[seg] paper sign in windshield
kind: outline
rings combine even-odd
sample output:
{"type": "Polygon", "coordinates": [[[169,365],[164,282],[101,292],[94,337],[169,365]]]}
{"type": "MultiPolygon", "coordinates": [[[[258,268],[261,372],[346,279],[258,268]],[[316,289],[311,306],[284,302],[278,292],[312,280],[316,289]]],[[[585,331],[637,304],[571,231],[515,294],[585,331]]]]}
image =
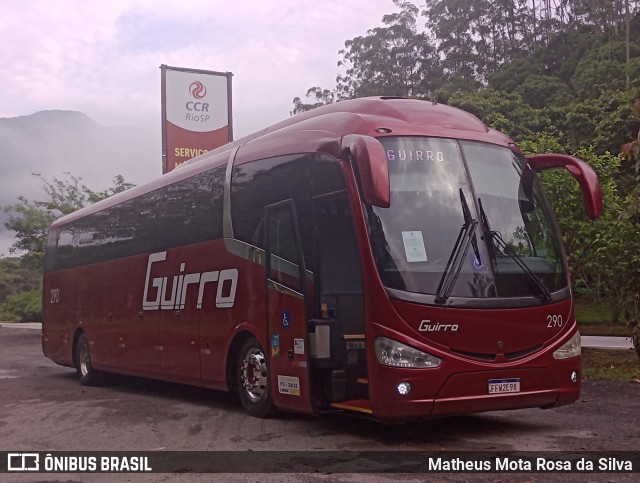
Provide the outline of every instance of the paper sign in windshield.
{"type": "Polygon", "coordinates": [[[427,256],[422,234],[422,231],[403,231],[402,235],[404,246],[407,262],[423,262],[427,261],[427,256]]]}

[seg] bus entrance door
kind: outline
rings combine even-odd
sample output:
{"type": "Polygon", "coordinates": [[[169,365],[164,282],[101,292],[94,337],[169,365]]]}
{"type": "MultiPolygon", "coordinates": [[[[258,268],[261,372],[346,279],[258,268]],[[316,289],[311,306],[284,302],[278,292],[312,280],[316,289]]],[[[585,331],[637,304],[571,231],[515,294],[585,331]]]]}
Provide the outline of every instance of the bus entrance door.
{"type": "Polygon", "coordinates": [[[310,320],[312,347],[312,376],[322,390],[322,400],[334,407],[354,409],[361,412],[368,413],[368,382],[364,314],[364,295],[362,271],[354,224],[348,198],[344,192],[336,192],[314,197],[314,236],[316,263],[314,268],[316,296],[316,317],[310,320]]]}
{"type": "Polygon", "coordinates": [[[287,200],[266,207],[266,258],[267,314],[268,356],[272,398],[277,407],[306,412],[314,411],[310,400],[308,357],[308,334],[305,305],[306,273],[294,200],[287,200]]]}

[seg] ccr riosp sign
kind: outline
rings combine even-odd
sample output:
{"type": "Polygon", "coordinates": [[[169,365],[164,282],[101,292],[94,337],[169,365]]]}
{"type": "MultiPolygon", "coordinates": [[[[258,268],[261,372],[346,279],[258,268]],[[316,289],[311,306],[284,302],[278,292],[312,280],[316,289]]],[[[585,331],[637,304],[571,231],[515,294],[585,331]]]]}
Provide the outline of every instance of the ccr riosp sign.
{"type": "Polygon", "coordinates": [[[209,71],[171,67],[162,64],[161,69],[162,78],[163,152],[163,173],[166,173],[188,160],[232,141],[231,80],[233,74],[209,71]]]}

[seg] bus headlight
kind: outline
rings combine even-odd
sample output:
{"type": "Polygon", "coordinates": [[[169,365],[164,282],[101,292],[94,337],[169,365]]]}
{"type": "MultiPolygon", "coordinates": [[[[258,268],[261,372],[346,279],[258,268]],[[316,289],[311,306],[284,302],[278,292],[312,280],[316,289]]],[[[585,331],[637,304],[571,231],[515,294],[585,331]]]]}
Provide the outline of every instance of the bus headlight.
{"type": "Polygon", "coordinates": [[[581,337],[579,331],[576,331],[573,337],[559,348],[552,354],[555,359],[566,359],[576,357],[581,354],[581,337]]]}
{"type": "Polygon", "coordinates": [[[437,367],[441,364],[442,360],[434,356],[394,340],[384,337],[379,337],[375,340],[374,349],[378,362],[386,366],[408,368],[430,368],[437,367]]]}

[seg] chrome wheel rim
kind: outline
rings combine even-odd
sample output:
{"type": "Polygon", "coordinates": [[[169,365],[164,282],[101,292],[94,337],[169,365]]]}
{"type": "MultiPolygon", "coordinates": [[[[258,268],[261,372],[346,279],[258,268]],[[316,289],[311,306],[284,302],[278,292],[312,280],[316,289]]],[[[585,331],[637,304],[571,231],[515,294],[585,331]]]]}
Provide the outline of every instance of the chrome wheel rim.
{"type": "Polygon", "coordinates": [[[89,374],[90,370],[90,356],[88,347],[85,343],[80,346],[79,357],[79,365],[81,374],[84,378],[89,374]]]}
{"type": "Polygon", "coordinates": [[[257,402],[266,394],[268,379],[266,361],[264,354],[257,348],[251,348],[245,355],[240,368],[240,379],[245,393],[252,402],[257,402]]]}

